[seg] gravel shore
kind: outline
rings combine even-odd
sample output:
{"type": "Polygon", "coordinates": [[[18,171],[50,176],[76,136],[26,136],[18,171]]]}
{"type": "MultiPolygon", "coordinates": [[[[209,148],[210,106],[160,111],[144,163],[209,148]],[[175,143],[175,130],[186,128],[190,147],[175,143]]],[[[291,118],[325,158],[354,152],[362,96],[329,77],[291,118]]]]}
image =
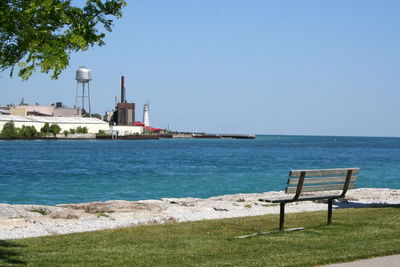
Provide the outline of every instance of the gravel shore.
{"type": "MultiPolygon", "coordinates": [[[[286,194],[282,192],[264,192],[266,193],[226,195],[204,199],[194,198],[164,198],[160,200],[127,201],[121,200],[115,200],[103,202],[95,202],[76,204],[65,204],[53,206],[37,205],[18,205],[0,204],[0,239],[12,239],[82,232],[150,224],[166,223],[238,217],[253,216],[279,213],[279,205],[257,201],[259,198],[270,197],[281,197],[286,194]]],[[[362,188],[348,191],[346,198],[334,202],[334,208],[352,208],[396,205],[400,205],[400,189],[362,188]]],[[[319,201],[289,203],[285,211],[289,213],[322,210],[328,209],[326,203],[319,201]]]]}

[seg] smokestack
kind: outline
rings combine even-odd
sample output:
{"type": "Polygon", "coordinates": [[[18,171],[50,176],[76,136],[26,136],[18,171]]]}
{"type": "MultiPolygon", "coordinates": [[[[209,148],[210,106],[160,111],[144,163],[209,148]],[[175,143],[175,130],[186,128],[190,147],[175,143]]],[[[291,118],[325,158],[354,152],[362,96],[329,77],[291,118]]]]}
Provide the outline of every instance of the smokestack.
{"type": "Polygon", "coordinates": [[[121,103],[125,103],[126,102],[125,97],[125,89],[124,80],[124,76],[121,76],[121,103]]]}

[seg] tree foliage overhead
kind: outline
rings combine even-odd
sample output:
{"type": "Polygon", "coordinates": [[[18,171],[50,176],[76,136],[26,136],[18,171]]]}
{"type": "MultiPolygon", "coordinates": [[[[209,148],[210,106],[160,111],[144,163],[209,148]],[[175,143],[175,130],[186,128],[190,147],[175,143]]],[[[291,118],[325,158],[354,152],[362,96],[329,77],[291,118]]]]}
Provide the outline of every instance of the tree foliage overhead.
{"type": "Polygon", "coordinates": [[[0,71],[10,70],[11,77],[16,66],[19,68],[18,75],[25,80],[31,76],[34,70],[38,68],[44,73],[52,72],[51,78],[56,79],[59,75],[68,65],[71,52],[83,51],[95,45],[104,46],[105,31],[111,31],[113,24],[113,17],[120,18],[122,15],[121,10],[127,3],[123,0],[88,0],[83,7],[73,6],[70,0],[1,0],[0,5],[0,71]]]}

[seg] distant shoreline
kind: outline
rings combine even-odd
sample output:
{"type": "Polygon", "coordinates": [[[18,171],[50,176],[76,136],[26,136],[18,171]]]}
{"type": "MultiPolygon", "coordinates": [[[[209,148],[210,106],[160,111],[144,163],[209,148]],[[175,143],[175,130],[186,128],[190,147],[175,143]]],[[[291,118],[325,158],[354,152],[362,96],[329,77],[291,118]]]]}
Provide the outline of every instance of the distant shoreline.
{"type": "MultiPolygon", "coordinates": [[[[333,138],[388,138],[399,139],[400,136],[375,136],[343,135],[317,135],[309,134],[311,135],[293,134],[253,134],[257,139],[261,139],[258,137],[275,137],[279,138],[290,137],[310,137],[333,138]]],[[[68,137],[60,136],[63,134],[59,134],[58,137],[35,137],[13,138],[0,138],[0,141],[6,141],[39,140],[92,140],[97,139],[94,133],[92,137],[68,137]]],[[[183,136],[185,137],[174,137],[174,139],[193,139],[193,137],[183,136]]],[[[105,138],[103,138],[97,138],[101,140],[105,138]]]]}
{"type": "Polygon", "coordinates": [[[14,141],[47,140],[97,140],[95,139],[104,140],[156,140],[165,138],[170,139],[170,138],[187,139],[256,139],[256,135],[246,134],[221,134],[223,135],[215,134],[177,134],[171,133],[173,134],[146,134],[124,135],[115,137],[111,135],[107,135],[85,134],[80,134],[68,135],[58,134],[55,136],[46,136],[24,137],[0,138],[0,141],[14,141]]]}

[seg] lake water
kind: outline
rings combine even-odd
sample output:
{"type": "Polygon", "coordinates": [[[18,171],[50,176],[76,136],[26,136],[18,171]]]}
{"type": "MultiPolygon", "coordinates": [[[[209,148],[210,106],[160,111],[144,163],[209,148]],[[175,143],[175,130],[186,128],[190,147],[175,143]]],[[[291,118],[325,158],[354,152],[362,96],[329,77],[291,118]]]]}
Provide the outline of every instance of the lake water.
{"type": "Polygon", "coordinates": [[[231,140],[171,139],[132,141],[93,140],[21,141],[0,141],[0,203],[49,204],[72,203],[118,199],[131,200],[156,199],[167,197],[205,197],[237,193],[251,193],[283,190],[286,183],[288,172],[292,169],[360,167],[361,171],[357,187],[400,188],[400,138],[340,137],[314,136],[258,136],[256,140],[231,140]]]}

